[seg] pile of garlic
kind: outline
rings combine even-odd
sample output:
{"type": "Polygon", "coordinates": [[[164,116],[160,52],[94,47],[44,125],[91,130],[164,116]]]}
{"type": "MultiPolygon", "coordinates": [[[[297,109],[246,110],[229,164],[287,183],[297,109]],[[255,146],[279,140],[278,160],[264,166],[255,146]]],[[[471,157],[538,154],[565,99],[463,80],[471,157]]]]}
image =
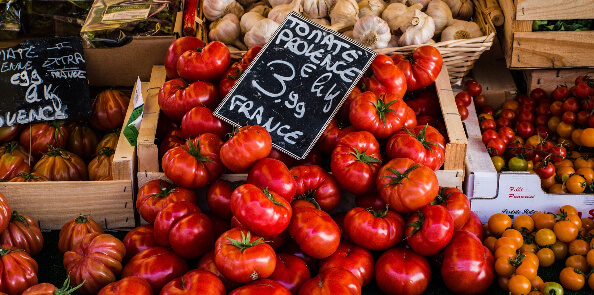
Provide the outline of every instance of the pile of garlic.
{"type": "Polygon", "coordinates": [[[320,24],[340,32],[372,49],[424,44],[460,39],[469,39],[483,36],[482,31],[477,24],[469,20],[475,12],[472,0],[391,0],[387,2],[383,0],[258,0],[203,0],[203,13],[210,23],[208,36],[211,41],[217,40],[227,44],[231,50],[245,50],[257,45],[264,45],[290,12],[294,11],[320,24]]]}

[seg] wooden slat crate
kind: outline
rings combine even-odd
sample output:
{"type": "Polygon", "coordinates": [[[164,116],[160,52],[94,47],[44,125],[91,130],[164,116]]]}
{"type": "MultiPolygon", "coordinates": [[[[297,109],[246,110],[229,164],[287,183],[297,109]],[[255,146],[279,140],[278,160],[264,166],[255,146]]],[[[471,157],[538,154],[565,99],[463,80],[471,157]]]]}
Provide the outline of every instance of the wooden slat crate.
{"type": "Polygon", "coordinates": [[[532,32],[532,24],[534,20],[594,19],[594,0],[576,0],[572,1],[560,0],[498,0],[505,17],[502,40],[505,51],[508,68],[557,68],[580,67],[594,67],[594,31],[582,31],[578,32],[568,31],[532,32]]]}
{"type": "Polygon", "coordinates": [[[571,69],[543,69],[525,70],[524,75],[526,82],[526,87],[529,89],[541,88],[550,94],[559,85],[566,85],[569,87],[574,86],[576,77],[583,75],[587,75],[591,77],[594,75],[594,68],[573,68],[571,69]]]}
{"type": "MultiPolygon", "coordinates": [[[[436,172],[441,186],[462,187],[464,176],[464,163],[467,139],[455,104],[454,97],[449,78],[447,68],[443,67],[441,72],[436,81],[436,86],[445,123],[450,141],[446,145],[445,162],[442,170],[436,172]]],[[[165,71],[163,66],[154,66],[153,73],[145,106],[143,119],[139,130],[138,147],[138,186],[140,187],[150,180],[157,179],[165,179],[164,173],[160,172],[158,154],[158,147],[155,143],[155,136],[159,116],[158,95],[160,84],[164,83],[165,75],[165,71]]],[[[227,175],[224,177],[246,177],[239,174],[234,174],[233,176],[227,175]]]]}

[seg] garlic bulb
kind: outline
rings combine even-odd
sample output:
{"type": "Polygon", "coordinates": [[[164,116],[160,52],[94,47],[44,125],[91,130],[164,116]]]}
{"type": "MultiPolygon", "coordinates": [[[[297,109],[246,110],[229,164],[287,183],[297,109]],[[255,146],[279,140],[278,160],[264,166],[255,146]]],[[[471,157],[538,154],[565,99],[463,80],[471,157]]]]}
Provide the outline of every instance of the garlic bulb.
{"type": "Polygon", "coordinates": [[[335,4],[336,0],[303,0],[303,15],[311,19],[323,18],[327,16],[332,6],[335,4]]]}
{"type": "Polygon", "coordinates": [[[282,4],[272,8],[268,15],[268,18],[273,20],[280,24],[281,23],[282,23],[287,16],[291,11],[294,11],[301,14],[302,10],[301,4],[302,0],[293,0],[291,3],[287,4],[282,4]]]}
{"type": "Polygon", "coordinates": [[[391,38],[389,42],[388,43],[388,47],[390,48],[394,47],[398,47],[399,46],[398,44],[399,36],[393,35],[391,35],[391,38]]]}
{"type": "Polygon", "coordinates": [[[326,27],[330,26],[330,21],[328,19],[324,18],[317,18],[315,19],[311,19],[312,21],[317,23],[323,26],[328,26],[326,27]]]}
{"type": "Polygon", "coordinates": [[[468,39],[477,38],[483,36],[483,34],[479,26],[475,22],[459,20],[454,20],[452,24],[444,29],[441,35],[441,41],[445,41],[461,39],[468,39]]]}
{"type": "Polygon", "coordinates": [[[353,28],[353,39],[358,42],[372,49],[384,48],[388,47],[388,43],[391,38],[390,29],[388,25],[384,20],[377,16],[372,15],[368,15],[359,19],[355,24],[353,28]]]}
{"type": "Polygon", "coordinates": [[[384,10],[385,10],[388,5],[384,0],[363,0],[358,3],[359,9],[359,18],[361,18],[367,15],[369,15],[380,16],[384,10]]]}
{"type": "Polygon", "coordinates": [[[241,17],[240,24],[241,30],[244,34],[252,29],[253,26],[259,21],[267,18],[256,12],[251,11],[246,13],[241,17]]]}
{"type": "Polygon", "coordinates": [[[234,0],[204,0],[202,9],[206,18],[210,21],[215,21],[220,18],[227,14],[232,13],[236,15],[239,19],[243,14],[244,10],[240,3],[234,0]]]}
{"type": "Polygon", "coordinates": [[[473,15],[474,11],[474,6],[472,1],[470,0],[445,0],[446,4],[447,3],[451,10],[452,14],[455,19],[466,20],[470,19],[473,15]]]}
{"type": "Polygon", "coordinates": [[[208,36],[211,41],[219,41],[225,44],[229,44],[239,48],[247,49],[244,44],[242,44],[239,38],[241,32],[239,20],[236,15],[232,14],[226,14],[223,18],[219,19],[209,25],[209,32],[208,36]]]}
{"type": "Polygon", "coordinates": [[[329,13],[332,25],[339,23],[344,23],[344,25],[349,27],[354,25],[358,19],[359,9],[358,3],[354,0],[338,0],[334,6],[329,13]]]}
{"type": "Polygon", "coordinates": [[[382,14],[382,18],[387,22],[390,28],[393,33],[398,32],[399,28],[409,22],[414,17],[415,10],[420,10],[423,5],[418,3],[412,6],[408,7],[404,4],[400,3],[392,3],[384,10],[382,14]]]}
{"type": "Polygon", "coordinates": [[[453,20],[452,13],[448,5],[444,1],[440,0],[432,0],[427,7],[425,13],[433,18],[435,25],[435,35],[440,34],[447,26],[451,24],[453,20]]]}
{"type": "Polygon", "coordinates": [[[269,12],[271,9],[271,7],[270,7],[263,2],[257,2],[245,9],[245,11],[250,12],[254,12],[259,14],[265,17],[267,17],[269,12]]]}
{"type": "Polygon", "coordinates": [[[288,4],[292,2],[291,0],[268,0],[269,3],[272,8],[273,8],[280,5],[284,4],[288,4]]]}
{"type": "Polygon", "coordinates": [[[251,30],[246,33],[244,39],[245,45],[249,48],[256,46],[264,46],[269,39],[280,26],[280,24],[271,19],[267,18],[259,21],[255,24],[251,30]]]}
{"type": "Polygon", "coordinates": [[[408,0],[406,4],[409,6],[411,6],[417,3],[419,3],[423,5],[423,8],[420,10],[425,10],[430,2],[432,0],[408,0]]]}
{"type": "Polygon", "coordinates": [[[403,33],[399,40],[399,45],[402,46],[424,44],[430,40],[434,35],[435,29],[435,25],[433,20],[431,17],[417,9],[414,12],[414,16],[404,25],[399,28],[403,33]]]}

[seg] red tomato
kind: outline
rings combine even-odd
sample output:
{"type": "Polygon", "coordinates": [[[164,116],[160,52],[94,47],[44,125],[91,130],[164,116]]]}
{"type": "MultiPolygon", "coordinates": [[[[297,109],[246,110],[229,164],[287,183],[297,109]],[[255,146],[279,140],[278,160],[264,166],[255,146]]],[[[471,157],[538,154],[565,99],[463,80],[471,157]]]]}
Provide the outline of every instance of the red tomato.
{"type": "Polygon", "coordinates": [[[470,232],[464,231],[456,231],[450,243],[446,248],[444,252],[444,257],[441,268],[441,274],[446,287],[453,292],[457,293],[472,294],[484,294],[493,281],[495,276],[493,255],[482,243],[480,239],[470,232]]]}
{"type": "Polygon", "coordinates": [[[423,45],[415,49],[412,54],[407,55],[395,54],[390,56],[394,63],[404,74],[406,78],[408,91],[413,91],[428,86],[434,82],[442,69],[443,61],[441,54],[435,47],[428,45],[423,45]]]}
{"type": "Polygon", "coordinates": [[[468,92],[464,92],[464,91],[456,94],[455,99],[461,102],[463,106],[467,107],[470,106],[470,105],[472,101],[472,97],[468,92]]]}
{"type": "Polygon", "coordinates": [[[319,271],[322,272],[327,269],[335,267],[339,267],[347,270],[356,276],[360,285],[363,286],[368,285],[374,279],[374,259],[370,251],[361,247],[359,247],[350,242],[343,240],[336,251],[330,256],[324,259],[320,263],[320,267],[319,271]]]}
{"type": "Polygon", "coordinates": [[[407,244],[417,253],[424,256],[430,256],[438,253],[447,246],[451,239],[454,231],[454,221],[450,213],[445,207],[437,205],[429,205],[414,213],[406,222],[405,232],[407,244]]]}
{"type": "Polygon", "coordinates": [[[274,273],[268,278],[279,283],[288,289],[291,293],[296,294],[299,290],[303,283],[311,278],[310,272],[306,263],[300,258],[294,255],[285,253],[276,253],[276,265],[274,273]]]}
{"type": "Polygon", "coordinates": [[[17,211],[13,211],[7,228],[0,233],[0,244],[5,245],[9,245],[17,248],[22,249],[31,255],[34,256],[42,250],[44,239],[38,224],[28,216],[19,214],[17,211]]]}
{"type": "Polygon", "coordinates": [[[120,240],[109,234],[103,234],[95,232],[85,235],[77,246],[72,250],[65,253],[63,263],[70,279],[75,286],[85,282],[78,292],[84,294],[97,294],[103,287],[112,282],[116,281],[123,268],[122,263],[126,249],[124,245],[120,240]]]}
{"type": "Polygon", "coordinates": [[[219,95],[222,99],[227,95],[244,72],[247,68],[251,62],[257,55],[262,48],[262,46],[253,46],[247,51],[240,61],[236,62],[229,67],[223,74],[219,82],[219,95]]]}
{"type": "Polygon", "coordinates": [[[165,285],[161,290],[160,295],[170,295],[193,294],[202,294],[223,295],[227,294],[224,284],[215,274],[205,270],[196,269],[188,272],[182,276],[174,279],[165,285]]]}
{"type": "Polygon", "coordinates": [[[293,214],[288,228],[290,236],[294,239],[302,250],[308,255],[319,259],[326,258],[336,251],[340,242],[340,230],[338,226],[328,213],[318,209],[305,207],[297,207],[293,209],[293,214]]]}
{"type": "Polygon", "coordinates": [[[467,80],[465,83],[465,88],[468,93],[473,97],[477,97],[477,96],[481,95],[482,91],[482,85],[478,82],[475,80],[474,80],[470,79],[472,80],[467,80]]]}
{"type": "Polygon", "coordinates": [[[93,110],[90,119],[89,117],[89,122],[93,128],[102,131],[106,131],[119,128],[123,125],[130,100],[130,97],[118,90],[112,89],[102,91],[98,94],[93,102],[92,107],[93,110]]]}
{"type": "Polygon", "coordinates": [[[153,293],[152,287],[150,285],[147,281],[139,277],[131,276],[133,277],[125,277],[118,281],[110,283],[104,287],[99,291],[98,295],[152,295],[153,293]]]}
{"type": "Polygon", "coordinates": [[[0,127],[0,143],[4,143],[12,141],[16,139],[20,134],[22,130],[24,125],[18,124],[17,125],[7,126],[0,127]]]}
{"type": "Polygon", "coordinates": [[[355,207],[348,212],[344,219],[344,230],[354,243],[366,249],[373,250],[385,250],[398,244],[404,236],[404,218],[399,214],[393,211],[388,210],[388,205],[383,210],[375,211],[359,207],[355,207]]]}
{"type": "Polygon", "coordinates": [[[349,94],[342,104],[334,118],[339,122],[336,123],[350,125],[349,119],[349,115],[350,105],[355,98],[360,94],[362,93],[361,88],[358,86],[354,86],[354,87],[349,94]]]}
{"type": "Polygon", "coordinates": [[[415,164],[412,160],[404,158],[395,158],[386,163],[380,170],[377,176],[377,189],[381,197],[390,207],[393,210],[400,213],[408,213],[416,211],[429,204],[437,194],[439,189],[435,172],[429,168],[421,164],[415,164]]]}
{"type": "Polygon", "coordinates": [[[321,167],[317,165],[304,165],[300,166],[295,166],[290,169],[290,171],[297,185],[297,189],[295,195],[296,199],[309,199],[313,198],[323,211],[330,212],[336,208],[340,202],[341,198],[341,191],[338,183],[333,176],[321,167]]]}
{"type": "Polygon", "coordinates": [[[78,121],[72,123],[68,125],[69,136],[66,145],[66,149],[78,155],[85,160],[90,158],[94,155],[96,147],[99,141],[99,139],[94,131],[90,127],[88,123],[83,121],[78,121]]]}
{"type": "Polygon", "coordinates": [[[402,98],[407,90],[407,82],[404,73],[397,67],[389,56],[381,54],[378,54],[375,58],[370,67],[370,68],[373,73],[372,77],[361,77],[361,87],[379,96],[384,93],[394,93],[398,98],[402,98]]]}
{"type": "Polygon", "coordinates": [[[159,246],[154,237],[154,228],[152,224],[147,225],[143,225],[135,228],[126,234],[122,240],[122,241],[125,246],[126,250],[126,254],[123,261],[125,262],[129,261],[132,257],[143,250],[153,247],[159,246]]]}
{"type": "Polygon", "coordinates": [[[577,99],[573,97],[571,97],[562,102],[562,111],[565,112],[569,111],[574,112],[575,112],[579,111],[580,105],[577,99]]]}
{"type": "Polygon", "coordinates": [[[231,211],[230,205],[231,195],[234,190],[241,185],[245,183],[244,181],[237,181],[233,182],[219,179],[212,183],[209,187],[206,195],[206,199],[209,207],[213,214],[224,220],[230,220],[233,215],[231,211]]]}
{"type": "Polygon", "coordinates": [[[185,138],[193,138],[205,133],[212,133],[221,138],[227,138],[228,133],[232,131],[232,126],[220,119],[214,116],[212,110],[202,106],[195,106],[185,113],[184,114],[181,120],[181,124],[182,136],[185,138]]]}
{"type": "Polygon", "coordinates": [[[182,54],[187,51],[194,50],[198,48],[204,47],[204,42],[200,39],[193,36],[186,36],[177,39],[171,43],[166,54],[164,64],[167,78],[172,79],[180,77],[177,72],[177,61],[182,54]]]}
{"type": "Polygon", "coordinates": [[[11,219],[11,210],[7,200],[5,196],[1,193],[0,194],[0,232],[4,231],[8,226],[9,223],[11,219]]]}
{"type": "Polygon", "coordinates": [[[540,161],[536,163],[534,163],[534,167],[533,169],[536,174],[538,174],[541,179],[547,179],[551,177],[555,174],[555,167],[553,163],[549,161],[540,161]]]}
{"type": "Polygon", "coordinates": [[[187,51],[181,54],[177,61],[176,69],[179,76],[187,81],[193,82],[198,80],[211,82],[213,81],[217,81],[229,66],[231,61],[230,57],[230,53],[225,44],[218,41],[212,41],[204,46],[191,51],[187,51]]]}
{"type": "Polygon", "coordinates": [[[134,276],[139,277],[147,281],[151,286],[155,294],[158,294],[165,285],[172,280],[181,276],[187,272],[189,268],[185,260],[176,255],[175,253],[165,248],[159,247],[153,247],[142,251],[137,254],[127,263],[122,271],[122,278],[134,276]]]}
{"type": "Polygon", "coordinates": [[[224,285],[226,290],[232,290],[240,286],[240,284],[232,281],[225,277],[218,269],[215,264],[215,260],[214,249],[205,254],[200,258],[198,262],[197,269],[204,270],[208,271],[214,274],[224,285]]]}
{"type": "Polygon", "coordinates": [[[293,176],[287,167],[282,161],[270,158],[265,158],[257,161],[250,169],[248,173],[246,182],[260,188],[266,188],[282,197],[290,204],[294,197],[297,189],[297,185],[293,176]]]}
{"type": "Polygon", "coordinates": [[[590,92],[591,87],[589,86],[587,82],[582,81],[582,82],[579,83],[575,85],[572,92],[577,98],[582,99],[586,98],[590,92]]]}
{"type": "Polygon", "coordinates": [[[221,99],[216,88],[211,82],[199,81],[189,84],[183,79],[179,78],[167,81],[160,87],[158,98],[158,103],[161,110],[164,114],[174,121],[179,122],[188,111],[197,106],[207,107],[205,108],[213,109],[220,103],[221,99]]]}
{"type": "MultiPolygon", "coordinates": [[[[293,255],[303,260],[306,264],[311,274],[312,273],[317,273],[319,269],[319,259],[313,257],[307,254],[302,250],[297,242],[293,239],[289,239],[283,246],[279,251],[280,253],[284,253],[293,255]]],[[[294,206],[294,211],[296,208],[294,206]]]]}
{"type": "Polygon", "coordinates": [[[562,101],[569,97],[570,93],[568,88],[567,87],[563,85],[560,85],[552,92],[551,97],[552,97],[554,101],[562,101]]]}
{"type": "Polygon", "coordinates": [[[487,130],[482,133],[482,140],[483,144],[487,145],[488,142],[492,139],[496,138],[500,138],[501,139],[499,134],[497,131],[493,130],[487,130]]]}
{"type": "Polygon", "coordinates": [[[136,208],[143,219],[149,223],[153,223],[158,212],[171,203],[181,201],[185,201],[197,204],[197,197],[195,191],[186,188],[180,187],[163,180],[156,179],[148,182],[138,190],[136,202],[136,208]]]}
{"type": "Polygon", "coordinates": [[[387,138],[402,128],[406,119],[407,104],[398,96],[393,93],[388,93],[377,95],[370,91],[366,91],[358,96],[350,105],[349,119],[351,123],[357,130],[370,132],[378,139],[387,138]]]}
{"type": "Polygon", "coordinates": [[[342,127],[338,124],[336,119],[333,118],[323,132],[319,139],[316,143],[316,147],[317,147],[323,152],[327,154],[331,154],[333,149],[335,148],[337,144],[339,139],[348,133],[357,130],[352,126],[342,127]]]}
{"type": "Polygon", "coordinates": [[[50,146],[48,152],[43,155],[33,168],[33,172],[46,177],[51,180],[62,181],[67,181],[88,180],[88,176],[89,176],[86,163],[78,156],[68,151],[50,146]]]}
{"type": "Polygon", "coordinates": [[[485,132],[487,130],[496,130],[497,124],[495,120],[491,119],[485,119],[481,121],[480,120],[479,126],[481,130],[481,132],[485,132]]]}
{"type": "MultiPolygon", "coordinates": [[[[64,148],[67,142],[69,134],[64,121],[56,120],[57,121],[44,122],[32,124],[30,127],[24,129],[20,136],[20,140],[19,141],[21,145],[29,149],[30,154],[34,157],[37,158],[41,157],[43,153],[49,152],[49,146],[57,148],[64,148]]],[[[121,123],[117,128],[121,127],[121,123]]]]}
{"type": "Polygon", "coordinates": [[[431,279],[431,269],[429,263],[425,257],[417,254],[411,250],[406,248],[396,247],[384,252],[377,261],[375,267],[375,274],[378,287],[386,294],[420,294],[425,291],[431,279]]]}
{"type": "Polygon", "coordinates": [[[488,141],[487,146],[487,150],[490,156],[503,156],[505,151],[506,145],[504,141],[499,138],[495,138],[488,141]]]}
{"type": "Polygon", "coordinates": [[[416,163],[420,163],[435,171],[440,169],[445,160],[445,139],[437,129],[427,124],[423,126],[418,126],[411,130],[406,129],[398,132],[390,137],[386,146],[386,154],[389,159],[398,158],[408,158],[412,160],[416,163]]]}
{"type": "Polygon", "coordinates": [[[332,173],[342,188],[355,194],[363,194],[372,192],[375,188],[375,180],[377,173],[381,166],[382,160],[379,143],[372,134],[366,131],[350,132],[340,139],[331,156],[331,160],[330,165],[332,173]]]}
{"type": "Polygon", "coordinates": [[[501,127],[497,132],[497,133],[501,139],[506,139],[503,141],[505,141],[509,144],[514,138],[516,135],[512,128],[505,126],[506,127],[501,127]]]}
{"type": "Polygon", "coordinates": [[[222,161],[225,167],[234,172],[242,172],[246,171],[255,163],[260,159],[267,157],[269,155],[272,148],[272,142],[270,134],[265,128],[257,125],[241,127],[228,141],[226,141],[220,149],[221,162],[222,161]]]}
{"type": "Polygon", "coordinates": [[[229,293],[229,295],[292,295],[291,291],[278,282],[268,279],[259,279],[248,284],[238,288],[229,293]]]}
{"type": "Polygon", "coordinates": [[[26,252],[8,245],[2,245],[0,248],[0,275],[1,281],[0,288],[0,292],[4,292],[10,295],[18,295],[30,287],[38,283],[37,272],[38,274],[38,263],[26,252]]]}
{"type": "Polygon", "coordinates": [[[383,210],[386,206],[386,203],[383,201],[378,193],[371,193],[369,194],[361,195],[357,195],[355,198],[355,206],[358,207],[366,208],[370,208],[375,211],[379,211],[383,210]]]}
{"type": "Polygon", "coordinates": [[[440,187],[439,193],[431,203],[433,205],[438,205],[442,206],[447,209],[453,218],[454,222],[454,229],[458,229],[462,227],[468,220],[470,216],[470,202],[467,196],[459,190],[455,188],[440,187]]]}
{"type": "Polygon", "coordinates": [[[180,186],[193,189],[204,187],[218,178],[224,173],[225,169],[221,161],[219,152],[224,142],[215,134],[206,133],[187,141],[185,145],[171,149],[164,154],[162,161],[162,167],[165,175],[171,180],[180,186]]]}
{"type": "Polygon", "coordinates": [[[235,282],[244,284],[259,279],[268,278],[274,271],[276,264],[276,257],[275,252],[272,247],[263,241],[261,237],[252,234],[245,229],[233,228],[222,235],[215,241],[215,263],[218,270],[226,277],[235,282]]]}
{"type": "Polygon", "coordinates": [[[318,275],[308,280],[304,283],[299,291],[299,295],[322,294],[338,294],[345,295],[350,294],[357,295],[361,295],[361,287],[356,276],[347,270],[339,267],[333,267],[320,272],[318,275]]]}
{"type": "Polygon", "coordinates": [[[470,215],[467,221],[459,230],[464,230],[469,232],[473,234],[478,237],[482,242],[483,238],[483,227],[482,223],[480,219],[476,213],[472,211],[470,211],[470,215]]]}
{"type": "Polygon", "coordinates": [[[236,188],[231,195],[230,207],[233,214],[249,231],[259,236],[274,236],[279,234],[285,230],[288,226],[292,215],[292,209],[288,201],[267,187],[263,188],[247,183],[236,188]]]}
{"type": "MultiPolygon", "coordinates": [[[[82,284],[78,286],[72,287],[70,285],[70,280],[68,277],[61,288],[58,288],[52,284],[48,283],[40,283],[32,286],[26,289],[21,295],[44,295],[65,294],[71,294],[77,289],[82,286],[82,284]]],[[[0,295],[4,295],[7,293],[0,292],[0,295]]],[[[146,294],[148,295],[153,294],[152,293],[146,294]]]]}
{"type": "Polygon", "coordinates": [[[96,232],[100,233],[104,233],[102,228],[90,217],[87,215],[82,215],[82,214],[75,218],[74,218],[63,225],[60,231],[59,236],[58,247],[61,253],[64,253],[73,249],[82,239],[86,234],[96,232]]]}

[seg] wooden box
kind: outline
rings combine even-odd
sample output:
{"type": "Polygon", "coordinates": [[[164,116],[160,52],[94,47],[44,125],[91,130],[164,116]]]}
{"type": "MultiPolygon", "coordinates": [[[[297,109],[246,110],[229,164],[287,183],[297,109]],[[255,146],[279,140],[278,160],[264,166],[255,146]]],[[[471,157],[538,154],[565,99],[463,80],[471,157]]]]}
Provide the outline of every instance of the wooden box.
{"type": "Polygon", "coordinates": [[[527,89],[543,88],[549,95],[559,85],[566,85],[569,89],[575,84],[575,80],[578,76],[585,75],[592,77],[594,74],[594,68],[574,68],[570,69],[541,69],[523,70],[527,89]]]}
{"type": "MultiPolygon", "coordinates": [[[[441,186],[448,186],[462,188],[462,184],[464,177],[464,161],[466,150],[466,145],[467,139],[455,104],[454,97],[446,67],[443,67],[442,71],[435,82],[445,123],[450,141],[446,144],[445,161],[443,168],[436,173],[441,186]]],[[[165,81],[165,71],[163,66],[155,66],[149,87],[149,91],[146,100],[143,119],[140,126],[138,142],[138,186],[140,187],[150,180],[157,179],[165,179],[164,173],[160,172],[158,154],[158,147],[155,143],[155,137],[160,109],[158,105],[158,94],[160,85],[165,81]]],[[[245,174],[235,174],[232,176],[226,175],[225,177],[245,177],[245,174]]]]}
{"type": "Polygon", "coordinates": [[[561,0],[498,0],[505,17],[505,22],[503,28],[502,44],[504,48],[508,68],[557,68],[580,67],[594,67],[594,31],[562,31],[532,32],[532,24],[534,20],[594,19],[594,0],[575,0],[571,1],[561,0]]]}

